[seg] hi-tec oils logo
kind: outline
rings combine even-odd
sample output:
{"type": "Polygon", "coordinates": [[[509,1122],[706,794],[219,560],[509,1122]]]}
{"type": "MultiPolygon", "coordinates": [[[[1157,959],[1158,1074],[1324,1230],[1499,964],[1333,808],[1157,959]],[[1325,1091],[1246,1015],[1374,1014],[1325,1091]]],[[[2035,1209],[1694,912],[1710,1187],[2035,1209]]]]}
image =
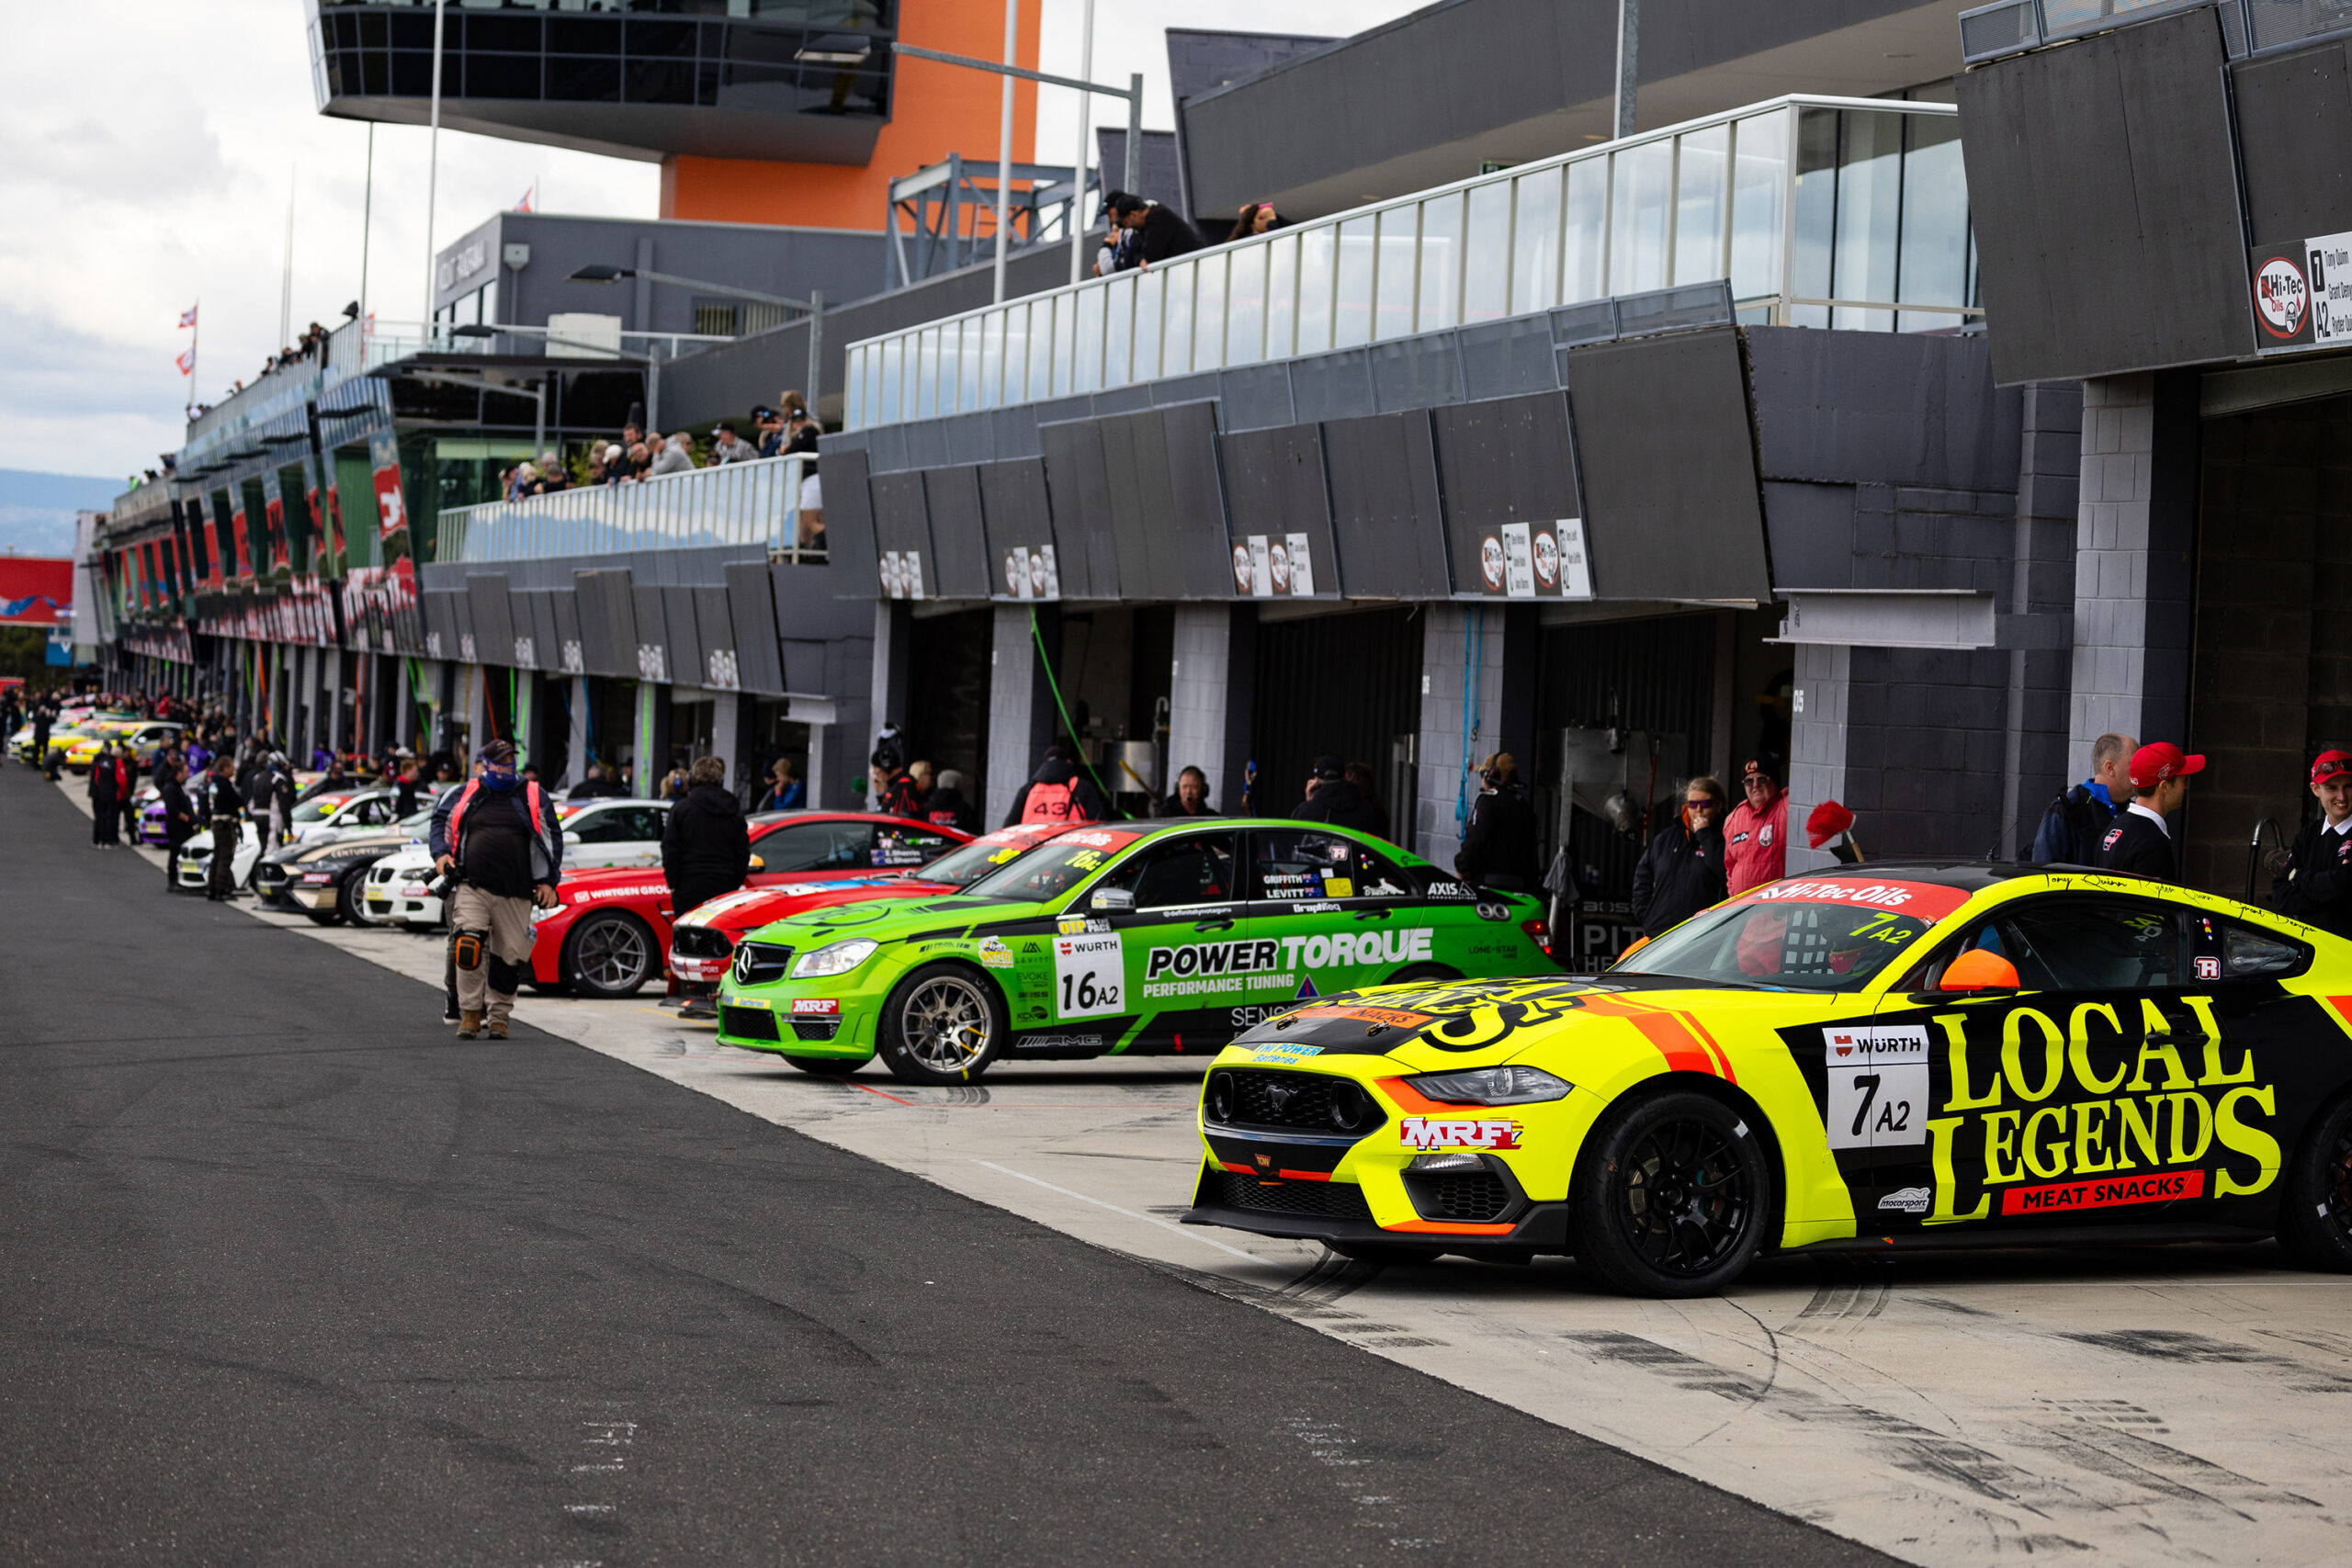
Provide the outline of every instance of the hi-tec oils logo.
{"type": "Polygon", "coordinates": [[[2279,339],[2291,339],[2301,330],[2310,306],[2310,288],[2302,268],[2295,258],[2281,254],[2267,259],[2256,268],[2254,279],[2254,294],[2257,315],[2265,330],[2279,339]]]}
{"type": "Polygon", "coordinates": [[[1400,1121],[1400,1145],[1419,1150],[1460,1149],[1515,1149],[1521,1146],[1521,1123],[1508,1119],[1443,1120],[1421,1116],[1408,1116],[1400,1121]]]}

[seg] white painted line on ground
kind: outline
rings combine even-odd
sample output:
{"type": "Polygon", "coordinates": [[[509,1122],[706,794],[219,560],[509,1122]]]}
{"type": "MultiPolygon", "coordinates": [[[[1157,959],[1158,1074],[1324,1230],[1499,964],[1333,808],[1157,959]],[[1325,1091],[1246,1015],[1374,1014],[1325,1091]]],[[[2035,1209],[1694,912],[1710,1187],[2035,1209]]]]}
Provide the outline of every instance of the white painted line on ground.
{"type": "Polygon", "coordinates": [[[1191,1229],[1137,1213],[1088,1195],[1069,1190],[990,1161],[975,1159],[974,1163],[1055,1192],[1174,1233],[1253,1264],[1265,1261],[1249,1252],[1232,1247],[1191,1229]]]}

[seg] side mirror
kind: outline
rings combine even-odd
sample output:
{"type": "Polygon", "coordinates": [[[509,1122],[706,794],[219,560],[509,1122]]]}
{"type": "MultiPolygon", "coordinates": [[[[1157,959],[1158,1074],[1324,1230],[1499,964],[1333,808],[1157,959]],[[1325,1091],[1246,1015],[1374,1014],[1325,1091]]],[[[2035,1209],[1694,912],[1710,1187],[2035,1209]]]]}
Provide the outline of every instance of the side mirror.
{"type": "Polygon", "coordinates": [[[1105,887],[1098,889],[1091,896],[1090,907],[1096,911],[1104,912],[1132,911],[1135,907],[1134,894],[1129,890],[1105,887]]]}
{"type": "Polygon", "coordinates": [[[577,831],[565,831],[562,836],[563,842],[567,848],[579,846],[584,841],[577,831]]]}
{"type": "Polygon", "coordinates": [[[1944,993],[1962,993],[1997,989],[2017,989],[2020,987],[2020,979],[2014,964],[2006,958],[1985,950],[1976,949],[1961,953],[1947,965],[1936,988],[1944,993]]]}
{"type": "Polygon", "coordinates": [[[749,858],[749,870],[754,872],[765,871],[765,864],[763,857],[756,853],[752,853],[749,858]]]}

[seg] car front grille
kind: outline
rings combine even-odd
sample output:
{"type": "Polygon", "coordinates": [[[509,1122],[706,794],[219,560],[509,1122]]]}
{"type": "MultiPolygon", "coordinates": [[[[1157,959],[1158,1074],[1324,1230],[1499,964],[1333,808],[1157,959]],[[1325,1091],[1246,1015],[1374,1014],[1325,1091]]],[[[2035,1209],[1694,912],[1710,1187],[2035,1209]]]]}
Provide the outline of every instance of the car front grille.
{"type": "Polygon", "coordinates": [[[792,1026],[797,1038],[803,1041],[831,1041],[838,1035],[841,1025],[838,1020],[815,1021],[795,1021],[792,1026]]]}
{"type": "Polygon", "coordinates": [[[707,927],[681,926],[673,931],[673,951],[675,955],[699,959],[724,960],[729,956],[730,945],[729,938],[722,932],[707,927]]]}
{"type": "Polygon", "coordinates": [[[1289,1181],[1267,1183],[1234,1172],[1216,1172],[1209,1186],[1212,1202],[1219,1206],[1261,1212],[1334,1219],[1370,1221],[1372,1216],[1360,1187],[1352,1183],[1289,1181]]]}
{"type": "Polygon", "coordinates": [[[255,871],[254,878],[256,888],[265,894],[272,893],[282,890],[291,878],[285,865],[266,863],[255,871]]]}
{"type": "Polygon", "coordinates": [[[791,947],[769,943],[746,942],[736,951],[733,968],[734,977],[739,985],[752,986],[773,983],[785,977],[795,951],[791,947]]]}
{"type": "Polygon", "coordinates": [[[1406,1186],[1422,1219],[1463,1223],[1489,1223],[1498,1220],[1512,1204],[1512,1193],[1503,1178],[1490,1171],[1406,1176],[1406,1186]]]}
{"type": "Polygon", "coordinates": [[[1221,1069],[1210,1076],[1203,1098],[1208,1121],[1214,1125],[1363,1134],[1376,1128],[1385,1119],[1369,1095],[1351,1079],[1317,1073],[1245,1069],[1221,1069]]]}
{"type": "Polygon", "coordinates": [[[720,1030],[721,1033],[746,1039],[772,1041],[779,1040],[776,1021],[771,1013],[762,1010],[722,1005],[720,1030]]]}

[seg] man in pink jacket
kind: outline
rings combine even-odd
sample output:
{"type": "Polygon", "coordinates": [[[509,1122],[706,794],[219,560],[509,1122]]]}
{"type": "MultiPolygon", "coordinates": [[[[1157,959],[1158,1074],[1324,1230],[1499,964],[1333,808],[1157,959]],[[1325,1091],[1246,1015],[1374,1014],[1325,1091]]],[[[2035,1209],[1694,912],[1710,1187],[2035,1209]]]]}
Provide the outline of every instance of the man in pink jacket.
{"type": "Polygon", "coordinates": [[[1751,761],[1745,765],[1745,801],[1731,812],[1724,825],[1726,881],[1731,897],[1749,888],[1779,879],[1785,874],[1787,796],[1760,761],[1751,761]]]}

